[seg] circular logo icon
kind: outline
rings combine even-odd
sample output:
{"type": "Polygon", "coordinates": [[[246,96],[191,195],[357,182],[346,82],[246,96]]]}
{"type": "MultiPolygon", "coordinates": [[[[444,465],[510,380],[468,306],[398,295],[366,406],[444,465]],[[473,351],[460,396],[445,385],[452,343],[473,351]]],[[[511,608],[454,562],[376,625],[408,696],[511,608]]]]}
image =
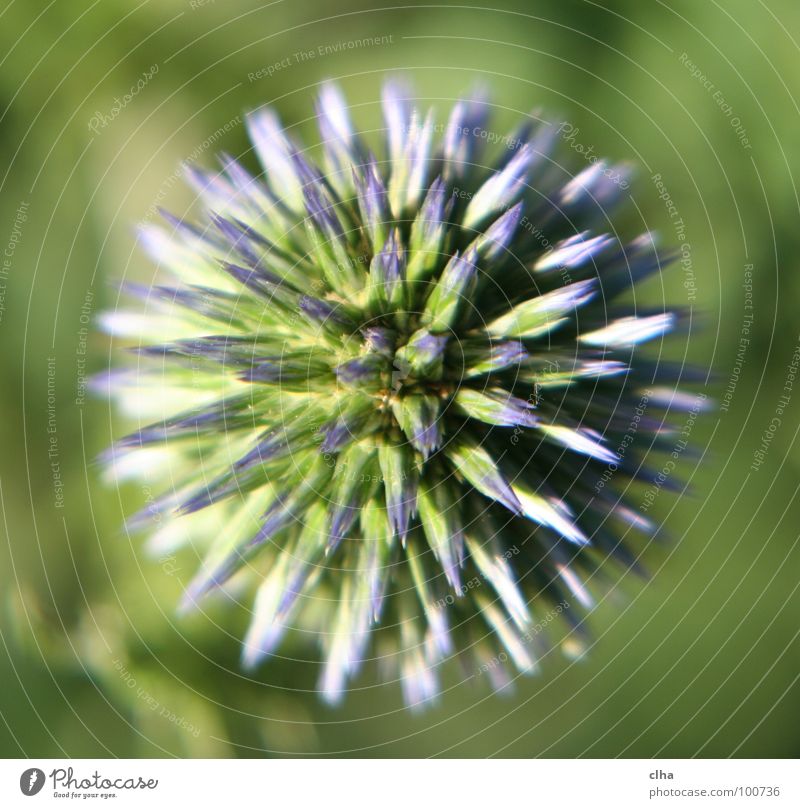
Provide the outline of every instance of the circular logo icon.
{"type": "Polygon", "coordinates": [[[20,778],[20,788],[23,794],[30,796],[37,795],[44,785],[45,779],[45,774],[40,768],[29,768],[23,772],[20,778]]]}

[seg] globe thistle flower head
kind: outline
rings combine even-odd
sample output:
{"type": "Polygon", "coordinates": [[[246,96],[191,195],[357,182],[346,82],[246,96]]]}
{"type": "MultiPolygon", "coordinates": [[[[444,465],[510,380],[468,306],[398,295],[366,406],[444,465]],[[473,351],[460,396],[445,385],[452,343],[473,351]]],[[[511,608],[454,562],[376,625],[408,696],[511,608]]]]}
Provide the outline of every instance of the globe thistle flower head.
{"type": "Polygon", "coordinates": [[[156,553],[188,545],[203,556],[182,605],[194,609],[207,598],[252,600],[250,626],[243,643],[243,663],[254,667],[294,638],[314,636],[321,647],[320,692],[335,703],[367,659],[379,659],[386,678],[397,678],[412,707],[436,699],[442,663],[456,658],[470,680],[485,672],[495,688],[505,688],[516,673],[532,673],[546,647],[541,629],[557,611],[577,631],[611,559],[630,567],[638,551],[632,534],[648,540],[655,526],[618,492],[654,478],[641,452],[619,450],[644,394],[650,407],[635,421],[645,449],[670,437],[663,411],[692,407],[692,398],[673,392],[674,370],[643,355],[642,344],[663,338],[680,320],[674,311],[646,311],[626,301],[631,286],[662,269],[649,233],[625,244],[601,229],[622,189],[605,163],[595,162],[572,176],[552,157],[558,130],[534,116],[493,150],[489,145],[489,104],[480,96],[456,102],[443,128],[416,106],[405,86],[390,81],[383,91],[386,144],[368,143],[356,133],[338,87],[325,83],[317,101],[321,160],[315,162],[267,109],[250,114],[246,123],[262,171],[254,175],[238,160],[223,156],[220,171],[186,170],[204,209],[192,222],[165,214],[166,226],[145,225],[140,241],[169,280],[148,286],[123,285],[134,306],[105,314],[104,325],[112,334],[132,339],[136,362],[109,375],[110,391],[141,425],[107,452],[111,473],[118,480],[134,477],[162,487],[129,526],[148,529],[156,553]]]}

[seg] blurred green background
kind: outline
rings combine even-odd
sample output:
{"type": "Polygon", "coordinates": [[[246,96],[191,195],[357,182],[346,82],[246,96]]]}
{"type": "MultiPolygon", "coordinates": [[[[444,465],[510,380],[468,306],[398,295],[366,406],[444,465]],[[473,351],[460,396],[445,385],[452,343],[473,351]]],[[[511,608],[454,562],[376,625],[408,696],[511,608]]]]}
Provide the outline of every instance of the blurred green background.
{"type": "Polygon", "coordinates": [[[800,209],[800,7],[795,0],[655,1],[503,0],[494,8],[442,3],[383,8],[366,0],[258,3],[253,0],[65,0],[0,2],[0,236],[7,258],[0,276],[2,352],[0,607],[0,749],[8,756],[248,756],[252,755],[463,756],[794,756],[800,752],[798,486],[800,386],[778,410],[790,363],[800,340],[800,209]],[[589,618],[596,642],[579,663],[548,657],[542,676],[519,681],[515,695],[496,698],[453,677],[439,706],[420,716],[404,711],[397,685],[381,686],[375,670],[366,670],[342,708],[327,708],[314,696],[315,666],[275,660],[250,679],[238,668],[238,643],[246,615],[219,614],[216,630],[197,618],[175,619],[174,608],[193,561],[184,558],[152,560],[121,532],[122,518],[143,502],[142,490],[103,487],[93,458],[107,445],[112,424],[105,402],[80,398],[80,378],[107,365],[108,343],[84,322],[114,299],[113,277],[149,277],[150,267],[134,246],[133,224],[149,217],[154,203],[184,211],[191,198],[175,174],[182,159],[212,166],[214,151],[247,152],[241,111],[269,102],[302,134],[313,137],[312,103],[317,84],[326,77],[341,80],[361,128],[377,127],[379,82],[390,72],[404,72],[443,114],[452,99],[479,79],[493,91],[500,131],[535,105],[579,128],[578,142],[614,159],[631,159],[641,167],[623,225],[660,230],[665,244],[678,244],[677,218],[685,228],[688,259],[663,277],[664,293],[693,309],[693,330],[675,354],[716,370],[706,390],[717,402],[691,435],[702,459],[686,461],[693,494],[657,500],[657,513],[676,540],[647,558],[653,577],[645,586],[626,578],[589,618]],[[752,265],[752,328],[745,335],[747,265],[752,265]],[[152,78],[116,115],[113,107],[147,72],[152,78]],[[389,37],[384,45],[317,49],[368,37],[389,37]],[[779,419],[761,465],[753,459],[773,418],[779,419]],[[659,174],[680,216],[672,215],[651,175],[659,174]],[[53,461],[64,488],[55,490],[53,461]]]}

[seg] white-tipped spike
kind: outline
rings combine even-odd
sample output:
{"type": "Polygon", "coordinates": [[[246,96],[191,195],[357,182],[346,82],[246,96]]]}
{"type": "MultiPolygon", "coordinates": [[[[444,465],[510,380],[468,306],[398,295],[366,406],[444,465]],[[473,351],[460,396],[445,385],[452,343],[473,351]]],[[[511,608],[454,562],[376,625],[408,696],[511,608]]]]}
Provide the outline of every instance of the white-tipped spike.
{"type": "Polygon", "coordinates": [[[594,600],[576,574],[567,566],[563,564],[556,564],[559,575],[572,593],[582,606],[590,610],[594,605],[594,600]]]}
{"type": "Polygon", "coordinates": [[[543,271],[558,267],[575,268],[593,258],[613,242],[612,238],[602,235],[586,239],[586,233],[582,233],[564,241],[557,245],[556,249],[542,257],[534,266],[534,271],[543,271]]]}
{"type": "Polygon", "coordinates": [[[560,194],[560,201],[564,206],[580,201],[583,196],[592,197],[595,202],[602,204],[628,187],[628,179],[630,175],[630,169],[623,165],[616,165],[609,168],[606,160],[598,160],[582,171],[564,186],[560,194]]]}
{"type": "Polygon", "coordinates": [[[121,337],[140,337],[151,331],[153,326],[152,317],[140,312],[133,312],[122,310],[100,312],[98,319],[98,323],[101,329],[112,336],[121,337]]]}
{"type": "Polygon", "coordinates": [[[490,582],[500,598],[510,616],[520,628],[525,626],[530,620],[528,606],[521,593],[506,559],[496,554],[492,556],[476,541],[472,541],[468,536],[467,544],[470,554],[484,577],[490,582]]]}
{"type": "Polygon", "coordinates": [[[405,652],[401,673],[401,684],[405,700],[411,710],[428,707],[438,694],[438,684],[437,677],[427,664],[422,654],[418,649],[412,649],[405,652]]]}
{"type": "Polygon", "coordinates": [[[497,337],[537,337],[555,329],[566,320],[565,316],[584,305],[596,295],[595,280],[589,279],[569,284],[563,287],[535,297],[516,306],[511,311],[490,323],[486,329],[490,335],[497,337]]]}
{"type": "Polygon", "coordinates": [[[603,328],[581,335],[578,339],[585,344],[600,347],[629,347],[647,341],[667,333],[673,327],[675,318],[671,312],[647,317],[625,317],[615,321],[603,328]]]}
{"type": "Polygon", "coordinates": [[[557,425],[540,425],[539,427],[547,436],[570,449],[606,462],[615,462],[619,459],[609,450],[601,445],[598,436],[588,430],[575,429],[557,425]]]}
{"type": "Polygon", "coordinates": [[[335,83],[325,82],[321,89],[319,99],[320,111],[329,126],[330,134],[334,135],[346,145],[350,145],[353,135],[346,99],[339,88],[335,83]]]}
{"type": "Polygon", "coordinates": [[[606,165],[605,161],[601,160],[594,163],[575,176],[562,190],[560,196],[562,204],[569,204],[574,202],[583,195],[592,193],[593,186],[602,175],[606,165]]]}
{"type": "Polygon", "coordinates": [[[614,509],[614,513],[630,525],[646,533],[651,533],[655,531],[655,524],[650,520],[642,516],[629,507],[617,504],[614,509]]]}
{"type": "Polygon", "coordinates": [[[102,475],[105,482],[112,482],[119,483],[132,480],[141,479],[159,479],[167,473],[171,463],[175,461],[175,452],[167,448],[148,447],[132,451],[122,449],[114,452],[111,462],[105,468],[102,475]]]}
{"type": "Polygon", "coordinates": [[[193,284],[226,291],[236,291],[237,284],[225,273],[219,271],[216,259],[230,256],[230,249],[212,247],[211,244],[195,240],[194,248],[188,245],[185,240],[157,225],[146,224],[141,226],[138,231],[139,242],[156,265],[160,268],[168,270],[171,275],[186,284],[193,284]]]}
{"type": "Polygon", "coordinates": [[[286,629],[285,615],[279,617],[278,610],[285,593],[284,589],[285,579],[283,564],[279,561],[277,567],[273,569],[259,588],[253,608],[253,616],[243,643],[242,658],[244,666],[253,667],[272,651],[284,634],[286,629]]]}
{"type": "Polygon", "coordinates": [[[674,409],[680,411],[693,411],[691,410],[703,411],[709,408],[709,404],[708,399],[704,396],[692,393],[683,392],[673,388],[667,387],[657,387],[651,389],[649,393],[649,400],[652,404],[669,409],[674,409]]]}
{"type": "Polygon", "coordinates": [[[156,558],[160,558],[168,554],[176,551],[190,543],[198,528],[205,528],[209,520],[210,513],[215,513],[217,509],[213,509],[208,513],[204,512],[200,514],[200,520],[192,520],[195,514],[180,518],[170,518],[163,522],[159,528],[147,539],[146,548],[149,555],[156,558]]]}
{"type": "Polygon", "coordinates": [[[426,615],[429,625],[429,630],[426,636],[426,646],[428,646],[429,658],[434,659],[443,657],[452,653],[453,649],[452,640],[446,616],[445,610],[440,607],[433,607],[426,610],[426,615]]]}
{"type": "Polygon", "coordinates": [[[433,117],[433,110],[429,110],[422,123],[415,121],[409,141],[409,153],[408,158],[409,166],[408,183],[406,197],[406,206],[411,207],[418,205],[426,189],[425,181],[429,166],[431,144],[434,130],[433,117]]]}
{"type": "Polygon", "coordinates": [[[190,164],[184,164],[183,172],[187,182],[197,193],[206,209],[220,213],[234,212],[240,215],[246,210],[244,198],[222,173],[214,173],[201,170],[190,164]]]}
{"type": "Polygon", "coordinates": [[[523,507],[524,514],[529,518],[543,525],[550,527],[570,541],[580,545],[587,544],[588,540],[581,530],[556,507],[547,499],[532,492],[521,486],[514,486],[514,490],[523,507]]]}
{"type": "Polygon", "coordinates": [[[473,196],[465,212],[462,227],[466,229],[472,228],[490,214],[511,206],[522,187],[533,157],[532,148],[526,144],[520,148],[503,170],[490,177],[473,196]]]}
{"type": "Polygon", "coordinates": [[[536,667],[536,661],[529,653],[521,638],[496,606],[483,597],[478,598],[481,607],[482,613],[502,642],[503,646],[519,670],[524,673],[532,673],[536,667]]]}
{"type": "Polygon", "coordinates": [[[348,679],[357,671],[362,661],[364,649],[369,637],[371,618],[371,605],[369,599],[359,592],[359,583],[351,577],[343,583],[340,601],[330,634],[325,640],[327,652],[325,665],[320,682],[320,689],[325,700],[332,704],[338,703],[343,696],[348,679]]]}
{"type": "Polygon", "coordinates": [[[260,161],[266,172],[267,180],[275,194],[289,207],[296,212],[302,212],[304,208],[302,185],[296,173],[291,159],[292,149],[276,115],[270,110],[260,110],[247,116],[247,128],[260,161]]]}
{"type": "Polygon", "coordinates": [[[407,99],[409,92],[406,86],[398,81],[389,81],[384,85],[382,97],[383,114],[388,136],[390,157],[393,163],[402,160],[405,144],[409,129],[410,105],[407,99]]]}

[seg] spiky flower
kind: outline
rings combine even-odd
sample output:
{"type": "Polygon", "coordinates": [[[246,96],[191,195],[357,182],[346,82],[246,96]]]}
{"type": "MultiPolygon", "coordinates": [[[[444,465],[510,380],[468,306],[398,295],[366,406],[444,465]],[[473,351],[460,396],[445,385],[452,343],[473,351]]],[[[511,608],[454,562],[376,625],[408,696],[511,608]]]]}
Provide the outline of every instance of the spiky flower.
{"type": "Polygon", "coordinates": [[[654,529],[639,494],[625,504],[617,492],[636,490],[631,481],[663,487],[643,461],[648,450],[673,434],[662,417],[667,407],[692,408],[693,401],[670,386],[676,371],[642,354],[641,343],[660,338],[676,324],[677,313],[626,303],[628,289],[663,266],[648,234],[625,244],[592,228],[602,225],[625,185],[623,168],[595,161],[573,176],[550,157],[558,129],[531,116],[518,131],[502,139],[487,129],[489,106],[481,96],[458,102],[441,130],[415,107],[403,85],[388,82],[382,95],[387,147],[377,157],[353,128],[344,99],[335,85],[324,84],[318,100],[321,164],[315,163],[267,109],[248,116],[248,129],[264,174],[255,176],[226,156],[219,172],[186,171],[205,208],[191,223],[166,214],[167,228],[144,226],[140,239],[169,280],[148,286],[123,285],[138,304],[104,316],[111,333],[135,338],[136,365],[110,374],[111,387],[141,427],[108,451],[115,477],[137,476],[156,491],[130,525],[153,529],[152,545],[159,553],[189,544],[205,556],[185,590],[184,607],[193,607],[209,594],[223,600],[256,591],[242,657],[249,667],[273,653],[288,631],[318,638],[322,654],[321,693],[336,702],[365,659],[378,657],[413,706],[436,698],[441,662],[458,657],[469,679],[485,672],[496,688],[505,687],[515,670],[531,673],[543,648],[541,628],[559,611],[578,629],[592,589],[612,558],[632,566],[638,553],[633,534],[647,541],[654,529]]]}

